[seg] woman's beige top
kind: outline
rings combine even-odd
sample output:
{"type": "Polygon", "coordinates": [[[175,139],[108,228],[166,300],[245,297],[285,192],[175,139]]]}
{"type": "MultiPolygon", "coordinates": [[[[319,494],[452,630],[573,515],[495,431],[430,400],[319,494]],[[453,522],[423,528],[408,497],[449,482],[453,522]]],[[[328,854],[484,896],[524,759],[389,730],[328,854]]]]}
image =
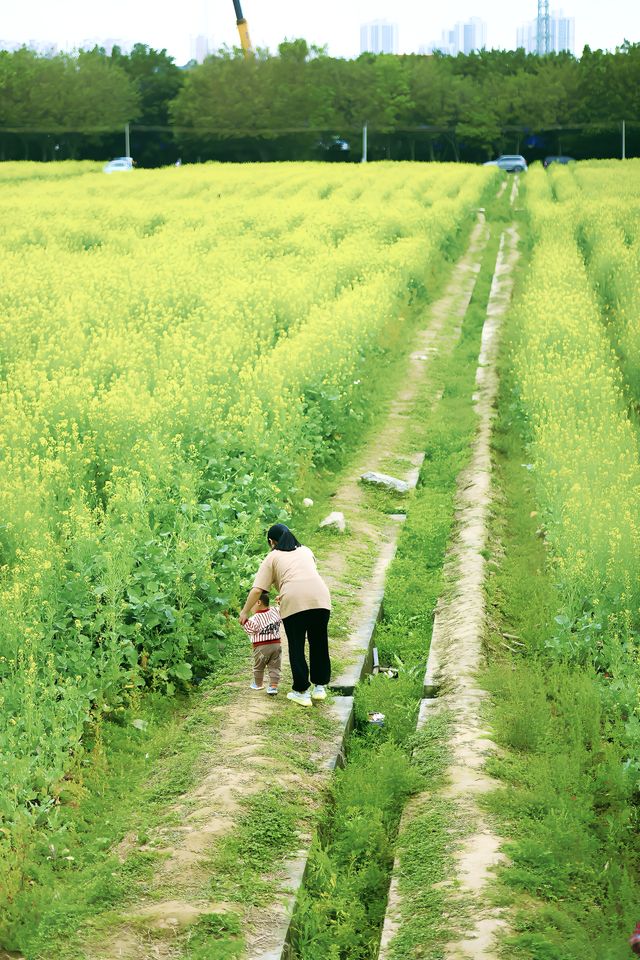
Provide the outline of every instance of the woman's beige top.
{"type": "Polygon", "coordinates": [[[280,611],[283,618],[305,610],[321,608],[331,610],[331,603],[329,590],[317,571],[314,555],[308,547],[301,546],[292,551],[284,551],[272,550],[262,562],[254,580],[253,587],[267,591],[274,585],[280,595],[280,611]]]}

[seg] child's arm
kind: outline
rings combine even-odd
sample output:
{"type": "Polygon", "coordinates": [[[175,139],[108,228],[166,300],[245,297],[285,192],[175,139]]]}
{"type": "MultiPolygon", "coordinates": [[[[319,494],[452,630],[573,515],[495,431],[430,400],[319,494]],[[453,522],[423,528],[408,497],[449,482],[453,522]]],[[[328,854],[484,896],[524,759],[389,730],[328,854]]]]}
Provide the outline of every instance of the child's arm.
{"type": "Polygon", "coordinates": [[[253,617],[250,617],[245,623],[241,624],[242,628],[251,639],[258,632],[259,628],[253,617]]]}

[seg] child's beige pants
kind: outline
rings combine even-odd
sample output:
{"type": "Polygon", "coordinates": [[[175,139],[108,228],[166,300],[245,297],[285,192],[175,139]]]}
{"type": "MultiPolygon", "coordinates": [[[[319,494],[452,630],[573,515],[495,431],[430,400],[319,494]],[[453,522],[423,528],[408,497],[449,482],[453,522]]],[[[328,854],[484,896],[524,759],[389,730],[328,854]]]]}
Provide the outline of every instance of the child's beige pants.
{"type": "Polygon", "coordinates": [[[253,672],[256,685],[261,686],[266,668],[271,686],[278,686],[281,676],[282,650],[281,643],[269,643],[254,646],[253,650],[254,662],[253,672]]]}

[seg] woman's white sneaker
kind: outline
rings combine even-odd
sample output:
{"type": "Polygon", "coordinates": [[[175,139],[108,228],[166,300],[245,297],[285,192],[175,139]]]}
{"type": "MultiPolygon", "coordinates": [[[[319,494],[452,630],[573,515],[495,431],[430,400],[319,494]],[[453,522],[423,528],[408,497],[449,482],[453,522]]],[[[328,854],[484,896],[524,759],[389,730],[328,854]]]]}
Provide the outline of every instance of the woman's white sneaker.
{"type": "Polygon", "coordinates": [[[327,694],[324,686],[320,685],[315,685],[311,691],[311,699],[319,701],[326,699],[327,694]]]}
{"type": "Polygon", "coordinates": [[[287,693],[287,698],[300,705],[306,707],[311,707],[312,703],[311,698],[308,691],[301,693],[293,690],[287,693]]]}

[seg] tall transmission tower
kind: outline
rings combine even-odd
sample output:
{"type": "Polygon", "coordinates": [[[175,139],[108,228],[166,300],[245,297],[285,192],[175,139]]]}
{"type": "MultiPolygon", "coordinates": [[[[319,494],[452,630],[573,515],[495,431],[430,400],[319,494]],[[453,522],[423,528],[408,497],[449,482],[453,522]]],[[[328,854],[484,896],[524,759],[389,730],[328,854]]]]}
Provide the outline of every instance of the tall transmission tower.
{"type": "Polygon", "coordinates": [[[546,54],[550,52],[551,43],[550,28],[549,0],[538,0],[536,44],[536,52],[539,54],[546,54]]]}

